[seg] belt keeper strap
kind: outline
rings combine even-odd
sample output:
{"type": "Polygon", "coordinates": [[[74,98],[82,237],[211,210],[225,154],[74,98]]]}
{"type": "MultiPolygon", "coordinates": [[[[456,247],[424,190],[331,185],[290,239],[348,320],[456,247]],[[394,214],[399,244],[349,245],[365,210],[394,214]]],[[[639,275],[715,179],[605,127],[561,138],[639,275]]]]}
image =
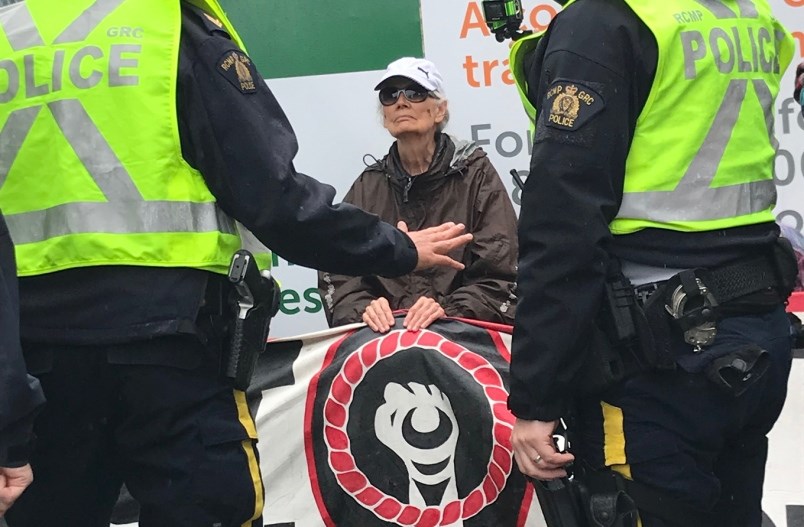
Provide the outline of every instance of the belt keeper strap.
{"type": "Polygon", "coordinates": [[[710,270],[696,270],[696,274],[709,289],[719,303],[723,304],[744,296],[766,289],[779,286],[774,267],[766,256],[752,259],[710,270]]]}

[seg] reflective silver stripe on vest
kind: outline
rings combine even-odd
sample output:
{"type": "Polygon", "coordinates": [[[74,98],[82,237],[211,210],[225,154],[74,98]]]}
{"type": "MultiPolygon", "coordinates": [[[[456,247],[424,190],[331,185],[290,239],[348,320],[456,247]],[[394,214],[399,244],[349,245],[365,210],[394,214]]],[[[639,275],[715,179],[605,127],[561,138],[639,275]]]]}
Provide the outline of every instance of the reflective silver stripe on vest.
{"type": "MultiPolygon", "coordinates": [[[[748,79],[732,79],[729,84],[725,95],[702,145],[676,188],[669,191],[625,192],[617,218],[645,219],[662,222],[716,220],[746,215],[766,210],[775,203],[776,193],[773,180],[758,181],[714,188],[710,188],[729,142],[747,91],[748,79]]],[[[773,118],[771,106],[770,90],[764,81],[755,79],[754,84],[760,83],[765,87],[756,90],[766,116],[766,124],[772,136],[773,118]]]]}
{"type": "Polygon", "coordinates": [[[122,201],[100,203],[84,202],[65,204],[38,211],[6,215],[5,219],[12,234],[15,244],[33,243],[64,235],[84,233],[108,233],[112,234],[186,232],[223,232],[236,235],[237,229],[232,220],[226,216],[214,202],[202,203],[160,201],[122,201]]]}
{"type": "MultiPolygon", "coordinates": [[[[700,4],[706,8],[718,19],[737,18],[737,14],[721,0],[695,0],[700,4]]],[[[732,4],[737,4],[740,10],[739,17],[744,18],[758,18],[759,14],[755,5],[749,0],[735,0],[732,4]]]]}
{"type": "Polygon", "coordinates": [[[20,51],[31,47],[44,45],[43,39],[34,23],[25,1],[0,10],[0,23],[8,39],[11,46],[14,51],[20,51]]]}
{"type": "Polygon", "coordinates": [[[59,44],[83,41],[103,20],[107,16],[123,3],[126,0],[97,0],[83,12],[52,42],[55,44],[59,44]]]}
{"type": "Polygon", "coordinates": [[[765,81],[760,79],[754,79],[752,82],[753,86],[764,112],[767,130],[770,142],[775,151],[778,148],[779,144],[775,134],[775,120],[773,110],[773,97],[770,89],[765,81]]]}
{"type": "Polygon", "coordinates": [[[65,99],[47,104],[60,128],[71,146],[106,198],[111,201],[124,198],[142,200],[142,196],[134,184],[129,174],[108,143],[97,128],[81,103],[76,99],[65,99]]]}
{"type": "Polygon", "coordinates": [[[23,142],[27,136],[34,121],[41,110],[42,106],[36,106],[17,110],[10,114],[0,133],[0,188],[2,188],[10,168],[15,160],[22,146],[23,142]]]}
{"type": "MultiPolygon", "coordinates": [[[[199,203],[172,201],[145,201],[122,163],[78,99],[64,99],[17,110],[10,114],[0,133],[0,188],[3,186],[24,142],[41,110],[46,107],[52,114],[63,135],[108,202],[89,202],[67,203],[43,210],[5,215],[13,238],[17,244],[40,242],[54,237],[82,233],[116,233],[222,232],[228,234],[237,234],[235,222],[223,213],[215,202],[199,203]]],[[[0,10],[0,23],[15,51],[21,51],[33,46],[44,45],[43,39],[35,25],[26,4],[23,2],[0,10]]],[[[72,22],[55,40],[55,44],[81,41],[125,0],[97,0],[72,22]]]]}

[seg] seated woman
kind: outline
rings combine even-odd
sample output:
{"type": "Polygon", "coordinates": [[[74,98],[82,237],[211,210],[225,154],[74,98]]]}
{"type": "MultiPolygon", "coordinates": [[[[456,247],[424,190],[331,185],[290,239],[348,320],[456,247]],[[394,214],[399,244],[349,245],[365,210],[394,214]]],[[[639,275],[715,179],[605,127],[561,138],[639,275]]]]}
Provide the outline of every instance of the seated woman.
{"type": "Polygon", "coordinates": [[[402,230],[414,230],[449,222],[464,223],[474,237],[472,242],[453,257],[465,266],[463,270],[444,268],[415,272],[403,277],[391,279],[374,276],[351,277],[319,272],[319,284],[329,325],[334,326],[363,321],[376,331],[386,333],[394,323],[392,311],[408,309],[404,326],[415,331],[444,316],[461,317],[513,325],[516,300],[515,283],[518,248],[516,230],[517,219],[506,189],[484,151],[472,143],[457,140],[442,133],[449,116],[440,73],[431,61],[406,57],[391,63],[377,86],[384,126],[396,140],[386,157],[363,170],[343,200],[397,225],[402,230]]]}

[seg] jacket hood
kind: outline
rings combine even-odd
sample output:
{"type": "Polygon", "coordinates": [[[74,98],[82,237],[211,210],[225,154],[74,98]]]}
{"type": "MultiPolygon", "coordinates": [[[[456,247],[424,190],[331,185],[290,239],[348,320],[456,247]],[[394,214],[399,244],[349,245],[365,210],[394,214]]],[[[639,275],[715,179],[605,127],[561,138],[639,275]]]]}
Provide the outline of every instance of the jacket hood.
{"type": "Polygon", "coordinates": [[[479,151],[485,155],[475,141],[470,141],[460,140],[448,135],[448,139],[455,145],[455,150],[450,163],[450,167],[454,168],[458,166],[464,166],[472,155],[474,153],[479,151]]]}

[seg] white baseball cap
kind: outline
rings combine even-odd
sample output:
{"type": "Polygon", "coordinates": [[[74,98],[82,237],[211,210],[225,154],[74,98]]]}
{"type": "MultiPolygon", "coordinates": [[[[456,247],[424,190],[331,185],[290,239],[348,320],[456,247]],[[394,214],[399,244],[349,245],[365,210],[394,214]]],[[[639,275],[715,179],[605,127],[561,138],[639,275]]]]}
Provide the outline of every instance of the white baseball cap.
{"type": "Polygon", "coordinates": [[[425,59],[410,57],[404,57],[391,62],[388,66],[382,78],[375,87],[375,90],[379,90],[384,82],[390,78],[398,76],[408,78],[430,91],[437,91],[442,94],[444,93],[443,83],[443,79],[440,73],[432,62],[425,59]]]}

